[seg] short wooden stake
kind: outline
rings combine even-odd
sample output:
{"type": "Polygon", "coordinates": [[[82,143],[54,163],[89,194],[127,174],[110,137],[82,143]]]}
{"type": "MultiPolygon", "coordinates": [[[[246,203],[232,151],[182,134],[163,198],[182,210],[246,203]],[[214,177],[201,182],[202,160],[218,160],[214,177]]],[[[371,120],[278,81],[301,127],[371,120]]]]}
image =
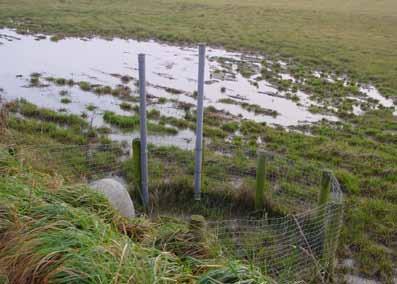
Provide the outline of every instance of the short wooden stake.
{"type": "Polygon", "coordinates": [[[258,153],[257,161],[256,178],[256,188],[255,205],[255,209],[257,210],[261,210],[264,208],[265,198],[265,190],[266,192],[265,183],[265,165],[266,161],[264,153],[258,153]]]}
{"type": "Polygon", "coordinates": [[[189,226],[189,231],[193,234],[196,241],[204,241],[206,238],[205,234],[206,230],[206,221],[204,217],[200,215],[192,215],[191,218],[189,226]]]}
{"type": "Polygon", "coordinates": [[[133,140],[132,145],[132,150],[133,156],[132,154],[133,164],[133,177],[134,187],[136,187],[139,191],[142,196],[141,187],[141,145],[140,140],[141,139],[137,138],[133,140]]]}
{"type": "MultiPolygon", "coordinates": [[[[333,228],[334,220],[327,218],[327,215],[323,215],[325,216],[321,216],[323,222],[325,230],[323,236],[323,259],[328,262],[327,269],[329,279],[332,279],[334,268],[335,259],[334,247],[332,246],[337,244],[333,241],[333,237],[335,228],[333,228]]],[[[324,212],[325,209],[326,212],[321,214],[326,214],[327,208],[321,208],[328,203],[330,198],[332,186],[331,181],[333,173],[328,170],[324,170],[322,174],[321,185],[318,201],[318,204],[320,212],[324,212]]],[[[336,212],[333,213],[336,214],[336,212]]]]}
{"type": "Polygon", "coordinates": [[[332,172],[328,170],[324,170],[322,174],[321,185],[320,192],[318,200],[318,205],[321,206],[327,203],[329,199],[331,190],[331,180],[332,172]]]}

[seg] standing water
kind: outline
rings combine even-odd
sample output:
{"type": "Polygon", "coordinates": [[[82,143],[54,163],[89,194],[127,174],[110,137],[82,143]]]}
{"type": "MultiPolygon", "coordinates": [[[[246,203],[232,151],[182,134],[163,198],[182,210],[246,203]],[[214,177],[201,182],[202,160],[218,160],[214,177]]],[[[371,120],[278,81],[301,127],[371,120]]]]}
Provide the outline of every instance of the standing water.
{"type": "MultiPolygon", "coordinates": [[[[197,86],[198,53],[196,48],[175,46],[151,41],[142,41],[119,39],[107,40],[99,38],[86,39],[82,38],[67,38],[57,42],[52,41],[49,36],[21,35],[10,29],[1,29],[0,34],[0,61],[2,65],[0,72],[0,84],[1,96],[8,100],[23,98],[39,106],[57,110],[62,109],[70,113],[79,114],[86,112],[88,105],[96,106],[96,110],[90,113],[95,126],[106,125],[102,119],[103,112],[108,111],[127,116],[132,113],[118,107],[126,99],[109,95],[98,95],[93,92],[86,92],[77,86],[66,87],[48,84],[40,87],[29,87],[30,74],[39,73],[44,77],[64,78],[112,87],[120,85],[120,76],[127,76],[131,80],[124,82],[136,95],[137,91],[136,82],[138,75],[137,54],[146,53],[147,69],[148,95],[152,97],[172,99],[186,103],[195,104],[194,92],[197,86]],[[63,104],[58,93],[66,88],[71,103],[63,104]]],[[[213,106],[217,109],[229,112],[233,115],[266,123],[287,126],[318,121],[322,119],[337,120],[333,116],[310,113],[307,108],[312,103],[308,95],[298,91],[299,104],[283,96],[265,80],[255,80],[260,72],[262,57],[255,55],[248,56],[241,53],[229,52],[222,49],[208,48],[207,53],[205,96],[205,107],[213,106]],[[275,111],[278,115],[259,114],[246,110],[239,104],[225,103],[225,99],[231,99],[235,101],[258,105],[263,108],[275,111]],[[236,62],[250,62],[250,68],[256,72],[247,76],[240,74],[236,62]],[[230,69],[225,71],[225,62],[231,62],[230,69]]],[[[182,115],[176,110],[166,104],[153,106],[165,114],[175,116],[182,115]]],[[[178,138],[190,142],[195,134],[191,130],[178,132],[178,138]]],[[[134,135],[116,132],[110,136],[117,140],[132,139],[134,135]]],[[[167,137],[161,137],[162,142],[167,142],[167,137]]],[[[170,137],[168,142],[175,141],[175,137],[170,137]]]]}

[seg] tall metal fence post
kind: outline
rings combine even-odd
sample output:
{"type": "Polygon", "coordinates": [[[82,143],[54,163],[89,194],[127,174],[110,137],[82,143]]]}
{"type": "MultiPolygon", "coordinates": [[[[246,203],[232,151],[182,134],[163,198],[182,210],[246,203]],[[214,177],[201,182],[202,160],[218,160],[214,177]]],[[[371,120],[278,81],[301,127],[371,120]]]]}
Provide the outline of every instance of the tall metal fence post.
{"type": "Polygon", "coordinates": [[[138,54],[139,70],[139,81],[140,103],[140,107],[139,111],[140,115],[140,129],[141,151],[141,187],[144,206],[147,208],[149,204],[148,179],[148,166],[147,135],[147,125],[146,102],[146,90],[145,67],[145,54],[138,54]]]}
{"type": "Polygon", "coordinates": [[[195,154],[195,166],[194,189],[194,196],[195,200],[201,200],[201,185],[202,163],[202,159],[203,137],[203,113],[204,91],[204,82],[205,60],[205,44],[199,44],[199,53],[198,76],[198,80],[197,103],[197,124],[196,131],[195,154]]]}

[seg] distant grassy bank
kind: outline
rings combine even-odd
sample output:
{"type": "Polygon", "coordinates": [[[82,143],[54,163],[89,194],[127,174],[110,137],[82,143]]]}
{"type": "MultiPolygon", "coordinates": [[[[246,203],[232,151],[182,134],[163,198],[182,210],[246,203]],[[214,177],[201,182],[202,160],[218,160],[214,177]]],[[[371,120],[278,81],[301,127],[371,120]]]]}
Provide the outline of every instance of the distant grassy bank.
{"type": "Polygon", "coordinates": [[[274,57],[292,58],[312,67],[345,72],[360,80],[373,82],[378,86],[384,95],[397,96],[397,28],[397,2],[393,0],[374,1],[368,0],[350,0],[318,1],[298,0],[292,1],[250,0],[246,1],[232,0],[114,0],[97,0],[93,1],[81,0],[72,1],[68,0],[5,0],[0,2],[0,25],[18,28],[24,30],[58,33],[69,35],[92,35],[155,38],[172,42],[194,42],[205,41],[212,44],[234,49],[246,49],[263,51],[274,57]]]}

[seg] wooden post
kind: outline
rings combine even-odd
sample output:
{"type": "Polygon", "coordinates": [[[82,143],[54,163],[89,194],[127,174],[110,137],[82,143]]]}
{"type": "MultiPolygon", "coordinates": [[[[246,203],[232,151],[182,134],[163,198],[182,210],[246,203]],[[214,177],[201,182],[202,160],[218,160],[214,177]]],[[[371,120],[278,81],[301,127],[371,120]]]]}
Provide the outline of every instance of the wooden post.
{"type": "MultiPolygon", "coordinates": [[[[335,257],[335,253],[336,248],[333,247],[334,243],[333,241],[333,237],[335,234],[333,226],[334,226],[334,220],[329,220],[328,215],[323,215],[325,216],[321,216],[322,221],[324,224],[323,243],[322,248],[323,246],[323,261],[328,262],[327,269],[328,275],[327,279],[332,279],[334,270],[335,257]]],[[[328,170],[324,170],[322,173],[321,186],[318,200],[318,204],[320,212],[324,212],[326,210],[325,214],[327,214],[327,208],[321,208],[327,204],[330,198],[332,186],[331,182],[332,176],[332,172],[328,170]]]]}
{"type": "Polygon", "coordinates": [[[193,235],[196,241],[204,241],[206,238],[205,234],[206,230],[206,222],[204,217],[200,215],[192,215],[191,218],[189,226],[189,230],[193,235]]]}
{"type": "Polygon", "coordinates": [[[321,206],[327,203],[329,199],[331,190],[331,180],[332,172],[328,170],[324,170],[322,174],[321,186],[318,201],[318,205],[321,206]]]}
{"type": "Polygon", "coordinates": [[[133,140],[132,145],[132,150],[133,156],[132,154],[133,164],[133,179],[134,185],[139,191],[142,196],[141,187],[141,145],[140,140],[141,139],[137,138],[133,140]]]}
{"type": "Polygon", "coordinates": [[[341,204],[337,204],[335,209],[334,210],[332,221],[332,226],[329,227],[329,230],[333,230],[334,231],[331,245],[330,246],[331,250],[329,254],[328,275],[329,280],[332,282],[334,281],[335,268],[336,260],[336,253],[338,246],[341,228],[341,226],[343,222],[343,205],[341,204]]]}
{"type": "Polygon", "coordinates": [[[265,185],[265,163],[266,161],[264,153],[260,152],[259,151],[257,159],[256,180],[256,188],[255,205],[255,209],[257,210],[261,210],[264,208],[265,196],[265,190],[266,192],[265,185]]]}

